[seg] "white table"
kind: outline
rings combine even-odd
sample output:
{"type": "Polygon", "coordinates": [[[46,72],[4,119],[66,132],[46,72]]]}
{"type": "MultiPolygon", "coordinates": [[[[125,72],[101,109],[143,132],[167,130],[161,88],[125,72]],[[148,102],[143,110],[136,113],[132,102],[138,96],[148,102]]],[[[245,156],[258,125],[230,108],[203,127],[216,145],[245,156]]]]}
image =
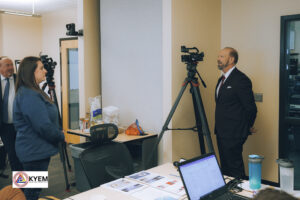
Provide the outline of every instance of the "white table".
{"type": "MultiPolygon", "coordinates": [[[[79,194],[70,197],[65,200],[101,200],[101,197],[104,196],[106,197],[105,200],[113,200],[120,199],[125,200],[123,199],[130,200],[136,200],[136,198],[134,198],[128,195],[124,195],[123,193],[114,191],[100,186],[100,187],[95,188],[79,194]]],[[[148,170],[147,171],[154,173],[156,173],[167,177],[179,179],[180,180],[179,174],[176,170],[171,163],[166,163],[166,164],[155,167],[148,170]]]]}
{"type": "MultiPolygon", "coordinates": [[[[136,198],[132,197],[121,192],[117,192],[113,190],[101,186],[96,188],[95,188],[79,194],[70,197],[65,199],[66,200],[114,200],[118,199],[127,200],[136,200],[136,198]]],[[[179,173],[176,168],[171,164],[173,163],[168,163],[152,168],[148,170],[149,172],[154,173],[173,179],[181,180],[180,177],[179,173]]],[[[244,181],[242,185],[241,186],[244,190],[238,194],[252,198],[255,193],[255,191],[254,191],[249,188],[249,181],[244,181]]],[[[271,186],[262,184],[261,190],[270,187],[272,188],[279,189],[271,186]]],[[[297,197],[300,197],[300,191],[296,191],[292,194],[297,197]]],[[[181,198],[182,200],[187,199],[186,195],[181,198]]]]}

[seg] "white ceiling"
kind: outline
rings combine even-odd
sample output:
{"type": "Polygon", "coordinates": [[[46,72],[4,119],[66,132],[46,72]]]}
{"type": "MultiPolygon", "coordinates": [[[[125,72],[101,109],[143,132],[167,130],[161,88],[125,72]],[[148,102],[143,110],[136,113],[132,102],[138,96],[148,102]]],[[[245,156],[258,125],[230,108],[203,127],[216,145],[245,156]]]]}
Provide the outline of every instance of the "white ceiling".
{"type": "Polygon", "coordinates": [[[72,7],[76,8],[77,4],[77,0],[0,0],[0,10],[6,10],[17,11],[21,12],[32,13],[33,9],[33,1],[34,3],[34,8],[35,14],[41,14],[41,15],[45,13],[72,7]]]}

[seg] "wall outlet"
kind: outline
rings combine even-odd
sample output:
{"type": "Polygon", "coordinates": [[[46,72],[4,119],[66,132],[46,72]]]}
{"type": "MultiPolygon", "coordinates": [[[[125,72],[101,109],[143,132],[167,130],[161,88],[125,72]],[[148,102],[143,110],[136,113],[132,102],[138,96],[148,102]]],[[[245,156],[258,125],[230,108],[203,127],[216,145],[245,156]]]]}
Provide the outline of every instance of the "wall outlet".
{"type": "Polygon", "coordinates": [[[263,94],[261,93],[254,93],[254,98],[256,102],[263,102],[263,94]]]}

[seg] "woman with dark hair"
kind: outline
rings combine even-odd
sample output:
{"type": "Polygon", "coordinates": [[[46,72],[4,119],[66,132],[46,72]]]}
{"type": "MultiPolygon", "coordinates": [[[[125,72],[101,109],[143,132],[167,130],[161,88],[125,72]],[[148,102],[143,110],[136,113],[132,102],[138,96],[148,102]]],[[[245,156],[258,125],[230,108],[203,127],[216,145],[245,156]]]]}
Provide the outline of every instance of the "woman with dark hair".
{"type": "MultiPolygon", "coordinates": [[[[64,135],[59,125],[58,116],[58,111],[55,105],[44,91],[40,89],[39,84],[45,80],[47,71],[38,57],[25,57],[21,62],[18,71],[16,86],[16,93],[13,108],[13,118],[15,127],[17,132],[16,141],[16,152],[19,159],[22,163],[24,171],[47,171],[50,160],[50,157],[58,153],[58,143],[64,140],[64,135]]],[[[41,192],[41,188],[25,188],[23,190],[27,200],[36,200],[41,192]]]]}

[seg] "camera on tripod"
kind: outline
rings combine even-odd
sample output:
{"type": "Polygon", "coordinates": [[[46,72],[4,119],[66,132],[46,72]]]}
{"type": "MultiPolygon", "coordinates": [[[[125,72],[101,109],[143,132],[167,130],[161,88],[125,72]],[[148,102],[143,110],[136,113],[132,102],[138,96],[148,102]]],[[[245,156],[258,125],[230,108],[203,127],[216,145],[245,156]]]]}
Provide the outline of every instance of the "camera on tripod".
{"type": "Polygon", "coordinates": [[[83,36],[83,31],[82,29],[78,30],[78,33],[75,29],[75,24],[73,23],[69,23],[71,24],[66,24],[66,28],[67,30],[66,35],[71,36],[83,36]]]}
{"type": "Polygon", "coordinates": [[[58,64],[51,58],[48,58],[48,55],[41,55],[40,57],[42,64],[43,62],[44,67],[47,71],[46,78],[47,83],[50,85],[50,84],[54,84],[53,79],[55,78],[53,78],[55,66],[58,64]]]}
{"type": "Polygon", "coordinates": [[[206,145],[209,153],[214,151],[214,149],[211,137],[203,104],[202,99],[200,94],[198,78],[196,76],[197,73],[204,87],[206,88],[206,85],[196,68],[199,61],[203,61],[204,53],[199,51],[196,47],[190,48],[186,48],[185,46],[181,46],[181,52],[189,54],[187,55],[181,55],[181,61],[187,64],[187,76],[184,81],[182,85],[181,89],[178,95],[164,124],[156,142],[152,151],[149,157],[146,162],[147,165],[152,161],[155,151],[158,147],[158,145],[165,131],[170,130],[190,130],[198,132],[198,136],[200,147],[201,154],[205,154],[206,150],[205,145],[206,145]],[[192,95],[196,124],[194,127],[188,128],[167,128],[184,92],[188,85],[191,85],[190,92],[192,95]]]}
{"type": "Polygon", "coordinates": [[[190,48],[186,48],[185,46],[181,46],[181,52],[190,54],[188,55],[182,55],[181,57],[181,61],[185,63],[194,63],[199,61],[203,61],[204,53],[202,52],[199,53],[198,47],[197,49],[196,47],[190,48]]]}

